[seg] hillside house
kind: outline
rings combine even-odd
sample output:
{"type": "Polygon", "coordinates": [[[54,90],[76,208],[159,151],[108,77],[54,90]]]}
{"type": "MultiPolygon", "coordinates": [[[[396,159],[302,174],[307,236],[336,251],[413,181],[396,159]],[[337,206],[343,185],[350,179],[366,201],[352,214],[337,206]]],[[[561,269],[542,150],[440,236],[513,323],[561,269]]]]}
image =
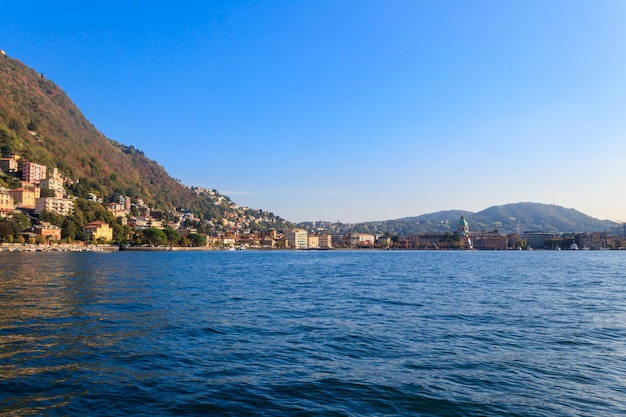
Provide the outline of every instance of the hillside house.
{"type": "Polygon", "coordinates": [[[42,222],[41,224],[33,226],[30,230],[37,235],[42,236],[46,240],[55,240],[57,241],[61,239],[61,228],[46,222],[42,222]]]}
{"type": "Polygon", "coordinates": [[[88,224],[84,227],[84,232],[86,237],[88,241],[101,239],[105,241],[111,241],[113,238],[113,231],[108,224],[100,221],[95,221],[88,224]]]}

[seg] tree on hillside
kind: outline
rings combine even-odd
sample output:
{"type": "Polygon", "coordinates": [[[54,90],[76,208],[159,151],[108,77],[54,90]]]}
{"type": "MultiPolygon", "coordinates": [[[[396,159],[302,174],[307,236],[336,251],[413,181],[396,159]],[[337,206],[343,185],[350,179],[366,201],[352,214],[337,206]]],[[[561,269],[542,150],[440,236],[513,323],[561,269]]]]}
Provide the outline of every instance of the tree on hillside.
{"type": "Polygon", "coordinates": [[[40,191],[40,196],[41,198],[48,197],[55,197],[56,194],[54,190],[49,189],[45,188],[41,188],[40,191]]]}
{"type": "Polygon", "coordinates": [[[177,231],[172,229],[168,227],[167,227],[162,231],[165,233],[166,237],[166,241],[169,246],[175,246],[179,244],[181,240],[181,236],[177,231]]]}
{"type": "Polygon", "coordinates": [[[142,231],[143,237],[144,242],[154,247],[159,246],[165,245],[167,241],[167,237],[165,233],[161,230],[156,228],[147,228],[142,231]]]}
{"type": "Polygon", "coordinates": [[[121,218],[118,218],[110,225],[113,231],[113,241],[119,244],[126,242],[129,237],[131,233],[130,227],[122,224],[121,218]]]}
{"type": "Polygon", "coordinates": [[[0,241],[11,243],[13,243],[12,242],[14,238],[14,233],[13,226],[10,222],[3,220],[4,221],[0,221],[0,241]]]}
{"type": "Polygon", "coordinates": [[[28,217],[21,213],[13,213],[12,219],[5,219],[0,221],[0,239],[4,241],[8,242],[12,241],[14,237],[20,235],[18,234],[24,230],[32,225],[28,217]]]}
{"type": "Polygon", "coordinates": [[[194,233],[192,233],[187,236],[187,239],[192,247],[201,247],[206,246],[206,239],[201,235],[194,233]]]}
{"type": "Polygon", "coordinates": [[[46,222],[50,223],[59,227],[63,227],[63,224],[66,216],[61,215],[54,212],[48,211],[44,211],[39,215],[39,220],[42,222],[46,222]]]}

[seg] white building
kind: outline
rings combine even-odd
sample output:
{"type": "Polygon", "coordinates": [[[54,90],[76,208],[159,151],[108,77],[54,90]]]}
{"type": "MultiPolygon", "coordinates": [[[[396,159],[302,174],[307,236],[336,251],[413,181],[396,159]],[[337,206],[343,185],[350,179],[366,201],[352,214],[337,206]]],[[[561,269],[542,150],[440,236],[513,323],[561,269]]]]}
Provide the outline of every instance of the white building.
{"type": "Polygon", "coordinates": [[[289,230],[285,230],[284,235],[287,241],[287,246],[297,249],[308,249],[308,234],[306,230],[302,229],[291,229],[289,230]]]}
{"type": "Polygon", "coordinates": [[[350,236],[350,246],[356,247],[359,246],[373,246],[375,241],[375,236],[371,234],[359,233],[351,233],[350,236]]]}
{"type": "Polygon", "coordinates": [[[56,198],[62,198],[64,194],[63,181],[61,177],[58,172],[58,168],[54,168],[52,174],[49,178],[41,179],[40,182],[40,188],[53,190],[56,198]]]}
{"type": "Polygon", "coordinates": [[[69,215],[73,212],[74,206],[74,200],[72,199],[49,197],[43,197],[41,198],[37,198],[35,202],[35,214],[40,214],[45,211],[49,212],[53,212],[65,216],[69,215]]]}

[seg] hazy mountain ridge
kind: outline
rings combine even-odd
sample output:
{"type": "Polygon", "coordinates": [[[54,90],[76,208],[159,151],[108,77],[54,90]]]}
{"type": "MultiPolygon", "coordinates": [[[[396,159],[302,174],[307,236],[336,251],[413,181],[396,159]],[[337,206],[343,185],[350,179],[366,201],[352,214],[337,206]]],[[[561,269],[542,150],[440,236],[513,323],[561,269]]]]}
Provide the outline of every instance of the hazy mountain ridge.
{"type": "MultiPolygon", "coordinates": [[[[27,160],[58,168],[62,174],[78,182],[73,191],[80,193],[93,192],[105,198],[116,193],[142,199],[151,206],[164,209],[186,208],[205,218],[223,218],[226,213],[232,214],[239,210],[227,197],[218,200],[226,203],[217,203],[205,193],[194,191],[170,177],[161,165],[145,157],[144,153],[132,146],[125,146],[107,138],[91,124],[63,91],[54,83],[19,61],[0,54],[0,146],[4,155],[17,154],[27,160]]],[[[550,232],[607,231],[621,234],[621,226],[616,222],[595,219],[576,210],[553,205],[534,203],[516,203],[490,207],[477,213],[461,210],[449,210],[392,220],[359,223],[341,229],[348,231],[360,231],[384,234],[407,235],[428,232],[454,232],[462,215],[466,216],[472,230],[499,230],[505,234],[529,230],[538,230],[550,232]]],[[[288,226],[282,219],[270,213],[275,225],[288,226]]]]}
{"type": "Polygon", "coordinates": [[[600,220],[587,215],[576,210],[555,205],[526,202],[521,202],[489,207],[477,213],[460,210],[448,210],[425,214],[418,216],[382,221],[361,223],[353,225],[353,229],[357,231],[403,235],[432,232],[453,232],[457,230],[458,222],[463,214],[469,223],[470,230],[492,230],[496,229],[503,233],[517,233],[527,231],[542,231],[556,233],[605,231],[611,233],[621,233],[621,227],[619,223],[607,220],[600,220]]]}

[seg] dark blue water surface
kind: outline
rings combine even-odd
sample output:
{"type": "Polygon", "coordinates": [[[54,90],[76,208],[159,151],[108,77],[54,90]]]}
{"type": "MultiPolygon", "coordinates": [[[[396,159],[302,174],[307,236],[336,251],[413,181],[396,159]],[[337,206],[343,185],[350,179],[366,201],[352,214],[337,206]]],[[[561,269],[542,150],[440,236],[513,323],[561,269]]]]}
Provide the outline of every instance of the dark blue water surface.
{"type": "Polygon", "coordinates": [[[126,416],[130,415],[335,416],[605,416],[626,414],[626,252],[575,252],[275,251],[116,253],[0,253],[0,414],[13,416],[44,415],[126,416]]]}

